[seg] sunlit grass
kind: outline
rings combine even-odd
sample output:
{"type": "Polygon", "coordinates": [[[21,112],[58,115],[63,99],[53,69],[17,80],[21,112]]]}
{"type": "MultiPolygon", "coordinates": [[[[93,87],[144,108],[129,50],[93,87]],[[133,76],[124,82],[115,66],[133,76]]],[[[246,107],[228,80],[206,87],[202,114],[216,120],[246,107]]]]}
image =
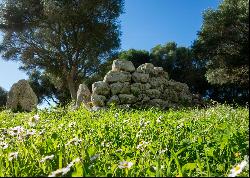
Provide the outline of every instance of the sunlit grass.
{"type": "MultiPolygon", "coordinates": [[[[165,176],[228,176],[233,167],[242,162],[249,151],[249,109],[242,107],[233,107],[226,105],[218,105],[205,109],[189,109],[161,111],[156,109],[141,110],[127,109],[129,110],[115,109],[103,110],[95,112],[91,112],[81,108],[77,111],[61,108],[52,108],[48,110],[41,110],[30,113],[20,113],[16,114],[6,110],[0,113],[0,176],[165,176]]],[[[249,176],[247,167],[238,175],[249,176]]]]}

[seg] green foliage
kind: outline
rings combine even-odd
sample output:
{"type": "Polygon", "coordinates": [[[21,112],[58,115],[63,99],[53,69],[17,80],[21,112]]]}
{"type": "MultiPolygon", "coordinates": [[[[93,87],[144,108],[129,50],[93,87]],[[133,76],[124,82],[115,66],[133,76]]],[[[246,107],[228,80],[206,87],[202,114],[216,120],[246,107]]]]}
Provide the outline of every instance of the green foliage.
{"type": "Polygon", "coordinates": [[[63,90],[69,90],[72,99],[76,99],[76,92],[80,83],[89,76],[93,75],[107,59],[111,55],[116,51],[120,44],[120,32],[119,23],[117,19],[122,12],[123,6],[123,0],[86,0],[82,1],[76,0],[68,1],[70,0],[6,0],[1,4],[0,13],[0,28],[4,35],[2,44],[0,46],[0,51],[4,59],[9,60],[17,60],[22,62],[22,70],[29,71],[34,69],[49,74],[54,78],[59,78],[61,82],[66,84],[63,90]]]}
{"type": "Polygon", "coordinates": [[[249,36],[249,0],[224,0],[219,6],[217,10],[207,9],[203,15],[203,24],[201,30],[198,34],[198,38],[193,45],[193,49],[197,57],[198,58],[206,61],[208,70],[206,72],[206,77],[208,81],[212,84],[220,84],[218,85],[231,84],[239,85],[243,87],[248,86],[249,82],[249,54],[248,50],[249,36]]]}
{"type": "Polygon", "coordinates": [[[164,68],[168,73],[171,79],[181,82],[185,83],[189,86],[190,90],[194,93],[200,93],[201,95],[205,95],[207,88],[208,90],[209,85],[206,80],[204,76],[205,74],[205,65],[201,62],[203,61],[197,61],[194,57],[191,49],[184,47],[178,47],[176,43],[174,42],[169,42],[164,45],[158,45],[151,49],[151,53],[150,54],[151,58],[151,62],[156,66],[160,66],[164,68]]]}
{"type": "Polygon", "coordinates": [[[142,64],[147,63],[151,62],[150,61],[150,57],[149,52],[145,50],[140,50],[130,49],[126,51],[122,51],[119,55],[120,60],[121,59],[125,59],[131,61],[134,65],[136,68],[142,64]]]}
{"type": "MultiPolygon", "coordinates": [[[[15,114],[7,110],[0,112],[0,119],[1,127],[0,134],[1,138],[0,153],[0,176],[21,176],[48,176],[58,169],[69,167],[64,176],[108,176],[123,177],[127,176],[140,177],[160,177],[187,176],[198,177],[203,176],[210,177],[227,177],[233,167],[242,161],[249,152],[249,109],[242,107],[232,107],[228,105],[215,105],[204,109],[189,109],[161,111],[156,109],[142,110],[124,110],[112,108],[104,111],[90,112],[83,108],[73,111],[66,107],[60,107],[34,111],[30,113],[21,113],[15,114]],[[133,163],[132,167],[123,169],[119,168],[121,160],[133,163]],[[18,135],[11,136],[11,127],[22,126],[18,135]],[[9,159],[12,152],[18,152],[17,158],[9,159]],[[43,157],[53,155],[54,157],[43,162],[41,161],[43,157]],[[40,118],[36,121],[34,114],[38,114],[40,118]],[[81,159],[69,165],[76,158],[81,159]],[[34,125],[30,124],[32,118],[34,125]]],[[[241,176],[249,176],[248,172],[244,170],[241,176]]]]}
{"type": "Polygon", "coordinates": [[[7,91],[3,88],[0,86],[0,110],[2,106],[3,108],[6,104],[7,98],[7,91]]]}

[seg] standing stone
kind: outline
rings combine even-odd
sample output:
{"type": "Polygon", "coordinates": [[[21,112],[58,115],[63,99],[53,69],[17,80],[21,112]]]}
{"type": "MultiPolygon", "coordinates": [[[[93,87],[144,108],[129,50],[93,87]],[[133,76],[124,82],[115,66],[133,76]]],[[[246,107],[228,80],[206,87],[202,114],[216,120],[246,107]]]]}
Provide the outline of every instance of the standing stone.
{"type": "Polygon", "coordinates": [[[101,81],[99,81],[92,84],[92,93],[97,95],[101,95],[108,96],[110,93],[110,88],[108,84],[108,83],[101,81]]]}
{"type": "Polygon", "coordinates": [[[24,80],[19,80],[17,83],[13,84],[8,94],[7,98],[7,102],[6,104],[7,108],[8,108],[14,111],[32,111],[32,109],[35,109],[38,103],[38,99],[36,95],[27,81],[23,79],[24,80]]]}
{"type": "Polygon", "coordinates": [[[135,68],[132,62],[127,60],[121,60],[117,59],[119,60],[114,60],[112,66],[112,71],[121,71],[134,72],[135,70],[135,68]]]}
{"type": "Polygon", "coordinates": [[[77,98],[75,107],[76,109],[80,107],[81,103],[83,103],[85,107],[89,109],[90,105],[89,107],[89,103],[91,100],[91,93],[87,86],[83,83],[81,85],[80,83],[77,93],[77,98]]]}

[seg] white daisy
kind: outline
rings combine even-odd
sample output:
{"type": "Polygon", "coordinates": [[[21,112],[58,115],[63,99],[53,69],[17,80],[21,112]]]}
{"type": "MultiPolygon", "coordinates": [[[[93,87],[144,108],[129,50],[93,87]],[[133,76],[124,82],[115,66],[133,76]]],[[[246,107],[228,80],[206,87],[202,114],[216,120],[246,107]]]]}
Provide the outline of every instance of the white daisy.
{"type": "Polygon", "coordinates": [[[18,156],[18,152],[11,152],[13,153],[9,153],[9,161],[13,161],[12,160],[17,158],[18,156]]]}
{"type": "Polygon", "coordinates": [[[7,149],[8,148],[8,144],[5,142],[0,142],[0,147],[2,147],[2,149],[7,149]]]}
{"type": "Polygon", "coordinates": [[[244,160],[243,161],[232,169],[231,168],[231,173],[227,176],[230,177],[235,177],[239,174],[240,174],[247,164],[247,162],[248,161],[244,160]]]}
{"type": "Polygon", "coordinates": [[[75,145],[77,145],[82,142],[82,140],[77,138],[78,137],[76,137],[72,139],[65,145],[67,146],[73,143],[75,145]]]}
{"type": "Polygon", "coordinates": [[[100,154],[96,154],[94,155],[90,158],[90,160],[91,162],[95,160],[100,157],[100,154]]]}
{"type": "Polygon", "coordinates": [[[13,136],[20,135],[23,131],[24,133],[24,128],[21,126],[15,126],[17,127],[10,128],[9,131],[9,135],[13,136]]]}
{"type": "Polygon", "coordinates": [[[131,162],[123,161],[119,163],[118,167],[121,169],[128,168],[128,169],[132,167],[133,163],[131,162]]]}
{"type": "Polygon", "coordinates": [[[52,155],[48,156],[46,156],[39,161],[41,162],[45,162],[47,160],[52,160],[54,157],[53,153],[52,155]]]}

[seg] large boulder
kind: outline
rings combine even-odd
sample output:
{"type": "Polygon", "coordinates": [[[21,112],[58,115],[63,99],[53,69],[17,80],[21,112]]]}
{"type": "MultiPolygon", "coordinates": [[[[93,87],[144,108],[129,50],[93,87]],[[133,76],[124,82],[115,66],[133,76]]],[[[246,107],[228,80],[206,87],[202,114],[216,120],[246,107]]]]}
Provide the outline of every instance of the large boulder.
{"type": "Polygon", "coordinates": [[[113,104],[114,105],[119,105],[120,104],[120,100],[118,96],[116,95],[112,96],[107,102],[108,107],[109,106],[113,104]]]}
{"type": "Polygon", "coordinates": [[[154,65],[151,63],[146,63],[141,65],[135,70],[140,73],[144,73],[148,74],[153,73],[154,69],[154,65]]]}
{"type": "Polygon", "coordinates": [[[77,93],[77,98],[75,108],[78,109],[76,108],[80,107],[81,103],[83,103],[85,107],[89,108],[90,106],[89,107],[89,103],[91,100],[91,93],[87,86],[85,85],[87,84],[82,83],[81,85],[80,83],[77,93]]]}
{"type": "Polygon", "coordinates": [[[136,72],[135,71],[132,75],[132,80],[137,83],[147,83],[149,79],[149,74],[142,73],[136,72]]]}
{"type": "Polygon", "coordinates": [[[36,95],[27,81],[23,79],[24,80],[20,80],[12,86],[8,94],[7,98],[7,102],[6,104],[7,108],[8,108],[14,111],[32,111],[32,109],[35,109],[38,103],[38,99],[36,95]]]}
{"type": "Polygon", "coordinates": [[[97,95],[95,94],[91,96],[91,101],[93,105],[93,106],[104,107],[105,105],[106,97],[102,95],[97,95]]]}
{"type": "Polygon", "coordinates": [[[110,84],[111,91],[112,95],[123,94],[130,94],[130,83],[128,82],[120,83],[122,82],[116,82],[118,83],[114,83],[110,84]]]}
{"type": "Polygon", "coordinates": [[[125,60],[121,60],[117,59],[119,60],[114,60],[112,66],[112,71],[121,71],[134,72],[135,70],[135,68],[132,62],[130,61],[125,60]]]}
{"type": "Polygon", "coordinates": [[[101,95],[108,96],[110,93],[110,88],[108,84],[108,83],[101,81],[97,81],[99,82],[94,82],[92,85],[92,93],[97,95],[101,95]]]}
{"type": "Polygon", "coordinates": [[[136,102],[136,97],[134,95],[128,94],[120,94],[118,95],[120,100],[121,104],[132,104],[136,102]]]}
{"type": "Polygon", "coordinates": [[[136,96],[137,96],[147,90],[151,88],[149,87],[151,87],[149,83],[141,84],[143,83],[134,83],[132,84],[131,85],[131,93],[135,95],[136,96]]]}
{"type": "Polygon", "coordinates": [[[103,81],[108,83],[123,82],[130,82],[131,80],[131,74],[129,72],[119,71],[109,71],[105,76],[103,81]]]}

